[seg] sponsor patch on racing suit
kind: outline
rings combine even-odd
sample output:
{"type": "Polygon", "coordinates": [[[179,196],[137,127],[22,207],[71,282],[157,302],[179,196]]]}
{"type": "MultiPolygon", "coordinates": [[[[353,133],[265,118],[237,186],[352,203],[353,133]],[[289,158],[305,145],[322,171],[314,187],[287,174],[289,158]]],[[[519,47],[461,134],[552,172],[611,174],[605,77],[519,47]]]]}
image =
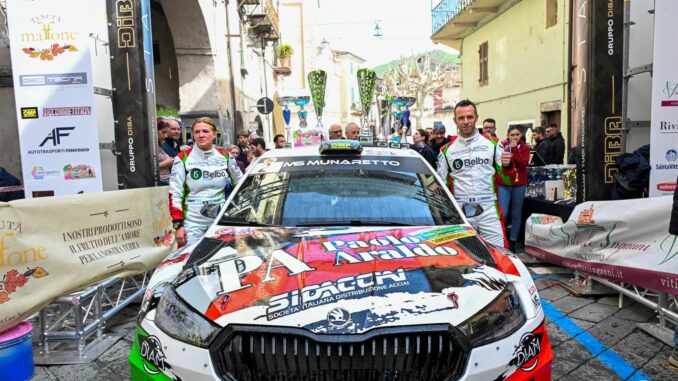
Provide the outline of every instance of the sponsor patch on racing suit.
{"type": "Polygon", "coordinates": [[[205,152],[196,146],[191,149],[180,153],[175,158],[170,179],[169,195],[170,201],[170,211],[173,222],[183,221],[187,236],[187,243],[191,244],[198,240],[204,233],[213,220],[200,214],[201,207],[207,203],[224,203],[230,192],[243,175],[238,167],[235,159],[231,158],[229,154],[218,147],[205,152]]]}
{"type": "Polygon", "coordinates": [[[484,210],[482,214],[473,218],[469,218],[469,221],[488,242],[498,246],[507,247],[502,221],[502,213],[498,204],[496,195],[497,189],[494,179],[495,172],[502,176],[510,176],[514,169],[501,168],[501,154],[504,148],[500,143],[490,139],[476,132],[473,136],[466,138],[455,136],[449,143],[442,147],[438,159],[438,173],[444,180],[457,201],[462,203],[473,202],[480,204],[484,210]]]}

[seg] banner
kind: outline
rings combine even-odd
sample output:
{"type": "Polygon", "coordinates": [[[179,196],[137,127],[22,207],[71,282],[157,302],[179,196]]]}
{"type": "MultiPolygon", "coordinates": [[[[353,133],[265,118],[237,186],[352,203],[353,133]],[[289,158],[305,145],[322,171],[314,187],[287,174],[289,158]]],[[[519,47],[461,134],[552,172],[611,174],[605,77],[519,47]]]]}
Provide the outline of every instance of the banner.
{"type": "Polygon", "coordinates": [[[650,197],[673,194],[676,187],[676,180],[678,176],[678,74],[676,67],[678,60],[678,52],[675,48],[678,40],[678,2],[674,0],[656,0],[654,18],[654,45],[652,85],[651,134],[651,146],[650,160],[652,169],[650,173],[650,197]]]}
{"type": "Polygon", "coordinates": [[[102,191],[101,168],[94,102],[93,79],[88,34],[80,12],[75,11],[86,8],[87,0],[65,0],[56,2],[51,0],[8,0],[8,12],[10,47],[25,194],[27,198],[102,191]]]}
{"type": "Polygon", "coordinates": [[[121,189],[145,187],[157,185],[158,180],[157,159],[157,130],[155,120],[155,92],[150,0],[107,0],[111,62],[111,76],[114,95],[112,99],[115,124],[116,149],[120,153],[117,157],[118,182],[121,189]]]}
{"type": "Polygon", "coordinates": [[[0,203],[0,332],[35,313],[56,298],[77,291],[113,276],[128,276],[152,269],[171,252],[174,246],[166,187],[140,189],[13,201],[9,203],[0,203]]]}
{"type": "Polygon", "coordinates": [[[662,197],[615,201],[588,202],[578,205],[565,223],[558,217],[548,215],[534,214],[529,217],[526,224],[525,253],[561,266],[571,268],[580,272],[650,289],[678,295],[678,236],[668,234],[668,227],[673,197],[662,197]]]}
{"type": "Polygon", "coordinates": [[[573,107],[571,116],[573,132],[577,145],[577,202],[608,199],[617,169],[615,163],[615,158],[622,153],[621,117],[622,105],[623,59],[623,0],[612,0],[601,2],[582,0],[575,0],[572,6],[573,17],[572,40],[572,67],[573,107]]]}

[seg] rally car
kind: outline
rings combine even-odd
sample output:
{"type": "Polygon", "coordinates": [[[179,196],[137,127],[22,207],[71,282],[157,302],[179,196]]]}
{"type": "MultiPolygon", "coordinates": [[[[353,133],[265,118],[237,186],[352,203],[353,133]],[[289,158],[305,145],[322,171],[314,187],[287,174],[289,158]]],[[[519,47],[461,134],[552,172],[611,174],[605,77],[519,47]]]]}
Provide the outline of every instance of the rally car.
{"type": "Polygon", "coordinates": [[[356,141],[329,141],[318,147],[271,150],[249,167],[244,180],[239,183],[203,238],[195,245],[178,250],[160,264],[151,279],[143,300],[130,359],[132,380],[550,380],[552,355],[537,289],[525,266],[509,252],[486,243],[471,227],[461,210],[472,213],[473,207],[460,208],[433,169],[416,152],[393,144],[382,147],[364,147],[356,141]]]}

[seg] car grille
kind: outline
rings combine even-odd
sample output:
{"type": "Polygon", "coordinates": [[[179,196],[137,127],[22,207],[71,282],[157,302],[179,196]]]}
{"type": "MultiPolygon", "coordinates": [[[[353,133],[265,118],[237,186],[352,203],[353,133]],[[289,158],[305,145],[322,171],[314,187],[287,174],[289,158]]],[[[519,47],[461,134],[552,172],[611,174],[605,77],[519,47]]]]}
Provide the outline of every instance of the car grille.
{"type": "Polygon", "coordinates": [[[398,330],[389,329],[375,330],[363,335],[319,335],[300,329],[249,327],[237,327],[227,334],[220,336],[212,347],[211,352],[215,367],[223,379],[241,381],[340,381],[359,380],[363,381],[430,380],[448,381],[457,379],[465,368],[468,356],[468,350],[463,349],[446,325],[437,325],[438,329],[432,331],[429,327],[402,327],[398,330]]]}

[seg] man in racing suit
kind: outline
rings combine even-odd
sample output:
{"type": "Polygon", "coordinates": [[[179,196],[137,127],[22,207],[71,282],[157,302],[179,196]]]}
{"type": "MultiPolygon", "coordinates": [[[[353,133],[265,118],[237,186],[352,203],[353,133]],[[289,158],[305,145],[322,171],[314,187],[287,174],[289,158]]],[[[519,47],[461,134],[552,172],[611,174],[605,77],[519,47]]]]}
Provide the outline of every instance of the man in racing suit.
{"type": "MultiPolygon", "coordinates": [[[[233,188],[243,175],[237,165],[235,158],[230,157],[229,153],[211,145],[211,139],[201,147],[200,128],[202,124],[194,125],[194,135],[196,135],[196,144],[192,149],[181,152],[176,156],[172,169],[169,192],[171,217],[176,230],[185,228],[187,244],[191,244],[198,240],[204,233],[213,220],[200,214],[200,210],[204,204],[212,203],[223,204],[233,188]]],[[[177,241],[180,247],[182,243],[177,234],[177,241]]]]}
{"type": "Polygon", "coordinates": [[[507,243],[504,230],[502,212],[498,204],[496,195],[497,187],[494,181],[494,173],[510,178],[514,170],[511,165],[509,152],[504,154],[501,143],[480,134],[475,126],[478,117],[475,104],[468,100],[462,100],[456,105],[454,110],[458,133],[450,142],[442,147],[438,159],[438,173],[446,182],[455,199],[462,203],[478,202],[484,211],[477,217],[469,218],[469,222],[489,243],[499,246],[507,247],[507,243]]]}

